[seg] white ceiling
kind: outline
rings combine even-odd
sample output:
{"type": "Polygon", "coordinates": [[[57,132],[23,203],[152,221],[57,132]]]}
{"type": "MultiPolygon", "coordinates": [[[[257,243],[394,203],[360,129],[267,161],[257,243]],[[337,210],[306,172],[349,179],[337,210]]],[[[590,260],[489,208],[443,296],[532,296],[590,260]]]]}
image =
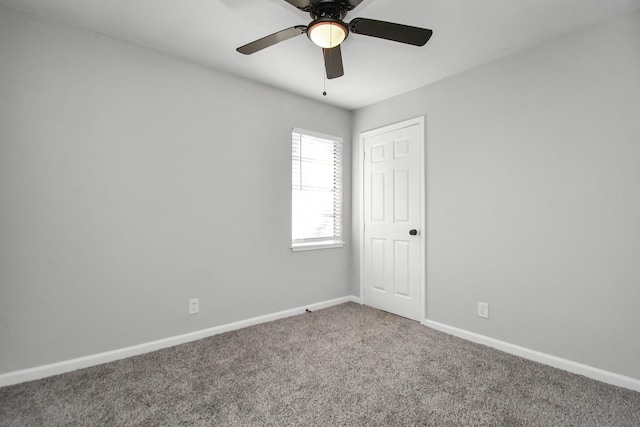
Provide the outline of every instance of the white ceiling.
{"type": "Polygon", "coordinates": [[[348,109],[356,109],[417,88],[517,51],[605,19],[640,8],[640,0],[366,0],[345,18],[345,22],[360,16],[432,29],[435,33],[425,47],[415,47],[359,35],[351,35],[342,45],[345,76],[326,82],[327,96],[323,98],[324,68],[321,50],[303,35],[248,56],[237,53],[235,48],[274,32],[296,25],[307,25],[310,21],[309,16],[282,0],[0,0],[3,5],[95,31],[162,51],[224,71],[348,109]]]}

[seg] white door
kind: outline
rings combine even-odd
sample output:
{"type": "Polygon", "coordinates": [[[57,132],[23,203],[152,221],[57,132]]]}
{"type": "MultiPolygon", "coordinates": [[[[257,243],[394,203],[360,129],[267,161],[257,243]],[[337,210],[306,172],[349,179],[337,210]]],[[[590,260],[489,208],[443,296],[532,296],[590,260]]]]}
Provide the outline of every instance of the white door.
{"type": "Polygon", "coordinates": [[[422,117],[360,134],[364,152],[363,209],[362,284],[361,288],[363,301],[367,305],[405,317],[420,321],[424,319],[424,231],[423,204],[424,196],[423,149],[424,121],[422,117]]]}

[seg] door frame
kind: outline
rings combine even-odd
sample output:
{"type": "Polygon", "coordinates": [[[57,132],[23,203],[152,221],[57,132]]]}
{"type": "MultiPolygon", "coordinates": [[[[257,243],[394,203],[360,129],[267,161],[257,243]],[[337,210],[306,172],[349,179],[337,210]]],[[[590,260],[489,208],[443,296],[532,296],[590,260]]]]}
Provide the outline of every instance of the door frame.
{"type": "Polygon", "coordinates": [[[420,246],[421,252],[420,275],[420,281],[421,285],[420,290],[420,322],[424,323],[426,319],[426,241],[427,234],[426,225],[426,181],[425,154],[426,150],[425,143],[425,116],[421,116],[360,133],[359,140],[359,162],[361,169],[361,178],[359,188],[360,193],[359,202],[359,227],[360,237],[359,241],[360,251],[360,299],[361,303],[366,304],[365,286],[364,281],[365,276],[364,271],[364,251],[365,245],[364,222],[364,210],[365,194],[364,195],[365,169],[364,156],[365,150],[364,143],[366,138],[393,131],[415,125],[418,125],[420,130],[419,150],[420,164],[420,190],[421,194],[420,201],[420,233],[421,239],[420,246]]]}

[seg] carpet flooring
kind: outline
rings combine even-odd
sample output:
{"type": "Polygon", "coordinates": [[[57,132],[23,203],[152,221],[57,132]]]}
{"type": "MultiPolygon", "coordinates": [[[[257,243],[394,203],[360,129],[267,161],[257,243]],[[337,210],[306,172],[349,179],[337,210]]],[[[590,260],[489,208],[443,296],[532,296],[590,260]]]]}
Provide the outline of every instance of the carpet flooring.
{"type": "Polygon", "coordinates": [[[338,306],[222,334],[194,342],[41,380],[0,388],[0,426],[116,425],[270,426],[310,425],[315,426],[387,426],[414,425],[437,426],[640,426],[640,393],[606,384],[510,355],[433,330],[413,321],[353,303],[338,306]]]}

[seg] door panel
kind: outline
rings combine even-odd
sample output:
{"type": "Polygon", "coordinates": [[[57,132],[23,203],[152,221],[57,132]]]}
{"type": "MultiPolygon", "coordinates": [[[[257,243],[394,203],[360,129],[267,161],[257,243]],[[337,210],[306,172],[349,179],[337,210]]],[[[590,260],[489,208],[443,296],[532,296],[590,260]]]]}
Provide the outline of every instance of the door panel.
{"type": "Polygon", "coordinates": [[[394,284],[395,294],[399,296],[411,297],[410,276],[411,278],[410,269],[410,242],[406,241],[394,241],[394,284]]]}
{"type": "Polygon", "coordinates": [[[394,218],[396,223],[404,222],[405,223],[409,222],[410,218],[410,195],[408,194],[409,188],[410,171],[406,170],[394,170],[394,218]]]}
{"type": "Polygon", "coordinates": [[[371,270],[371,284],[373,289],[386,293],[385,280],[385,256],[386,252],[385,248],[386,242],[384,239],[377,239],[373,238],[371,242],[371,255],[372,261],[371,270]]]}
{"type": "Polygon", "coordinates": [[[370,196],[371,204],[371,213],[370,222],[385,222],[385,210],[386,212],[385,203],[386,200],[385,195],[385,177],[384,173],[371,173],[371,192],[370,196]]]}

